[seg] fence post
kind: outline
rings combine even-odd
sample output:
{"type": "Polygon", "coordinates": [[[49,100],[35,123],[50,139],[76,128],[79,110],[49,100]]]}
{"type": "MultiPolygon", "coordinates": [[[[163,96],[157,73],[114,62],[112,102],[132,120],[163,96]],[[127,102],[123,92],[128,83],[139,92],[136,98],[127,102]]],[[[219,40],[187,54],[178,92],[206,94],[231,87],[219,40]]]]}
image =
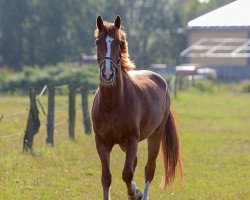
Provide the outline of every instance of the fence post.
{"type": "Polygon", "coordinates": [[[196,76],[192,75],[192,85],[194,88],[195,84],[195,77],[196,76]]]}
{"type": "Polygon", "coordinates": [[[48,84],[48,108],[47,125],[47,135],[46,144],[51,145],[53,146],[54,142],[53,140],[54,130],[54,117],[55,101],[55,89],[54,85],[50,84],[49,86],[48,84]]]}
{"type": "Polygon", "coordinates": [[[34,88],[30,88],[30,106],[28,118],[27,124],[23,141],[23,152],[32,151],[33,141],[34,135],[39,131],[40,123],[39,117],[39,113],[36,102],[36,92],[34,88]]]}
{"type": "Polygon", "coordinates": [[[87,134],[91,134],[92,130],[91,129],[91,124],[88,107],[88,96],[89,92],[87,88],[83,87],[81,89],[82,105],[83,122],[84,127],[86,135],[87,134]]]}
{"type": "Polygon", "coordinates": [[[175,78],[174,87],[174,95],[176,99],[177,97],[178,83],[179,76],[180,75],[175,74],[175,78]]]}
{"type": "Polygon", "coordinates": [[[75,103],[76,89],[74,85],[69,85],[69,135],[70,139],[74,140],[75,123],[75,103]]]}
{"type": "Polygon", "coordinates": [[[182,90],[183,88],[183,76],[181,74],[179,77],[179,90],[182,90]]]}

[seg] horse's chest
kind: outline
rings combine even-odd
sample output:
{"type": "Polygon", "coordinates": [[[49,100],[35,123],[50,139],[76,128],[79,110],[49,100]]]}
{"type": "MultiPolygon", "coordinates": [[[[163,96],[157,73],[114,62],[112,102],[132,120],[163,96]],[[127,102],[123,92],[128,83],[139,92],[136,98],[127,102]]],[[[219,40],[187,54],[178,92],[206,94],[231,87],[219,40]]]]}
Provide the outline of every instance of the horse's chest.
{"type": "Polygon", "coordinates": [[[122,141],[129,131],[130,124],[129,124],[127,119],[126,121],[126,116],[121,113],[122,114],[116,114],[104,116],[97,122],[96,123],[96,132],[103,138],[110,140],[115,143],[120,143],[120,141],[122,141]]]}

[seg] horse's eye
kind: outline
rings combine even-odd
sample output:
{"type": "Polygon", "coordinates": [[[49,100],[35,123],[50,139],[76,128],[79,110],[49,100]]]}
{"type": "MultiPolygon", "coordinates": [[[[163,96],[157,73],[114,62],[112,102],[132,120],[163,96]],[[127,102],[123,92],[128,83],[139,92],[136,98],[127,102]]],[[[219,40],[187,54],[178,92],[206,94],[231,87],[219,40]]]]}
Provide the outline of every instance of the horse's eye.
{"type": "Polygon", "coordinates": [[[98,45],[99,43],[99,41],[95,41],[95,44],[98,45]]]}

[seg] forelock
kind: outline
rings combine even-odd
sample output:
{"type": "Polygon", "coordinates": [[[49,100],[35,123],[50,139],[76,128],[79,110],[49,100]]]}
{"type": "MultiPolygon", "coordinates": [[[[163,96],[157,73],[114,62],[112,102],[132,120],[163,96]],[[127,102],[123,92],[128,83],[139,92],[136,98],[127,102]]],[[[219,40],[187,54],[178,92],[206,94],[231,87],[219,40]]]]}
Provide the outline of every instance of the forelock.
{"type": "Polygon", "coordinates": [[[101,31],[97,28],[96,27],[95,34],[95,38],[100,38],[101,36],[106,37],[108,35],[115,39],[116,40],[120,40],[125,41],[126,39],[126,35],[124,31],[122,25],[120,29],[117,29],[114,24],[106,21],[103,22],[104,25],[102,29],[102,31],[101,31]]]}

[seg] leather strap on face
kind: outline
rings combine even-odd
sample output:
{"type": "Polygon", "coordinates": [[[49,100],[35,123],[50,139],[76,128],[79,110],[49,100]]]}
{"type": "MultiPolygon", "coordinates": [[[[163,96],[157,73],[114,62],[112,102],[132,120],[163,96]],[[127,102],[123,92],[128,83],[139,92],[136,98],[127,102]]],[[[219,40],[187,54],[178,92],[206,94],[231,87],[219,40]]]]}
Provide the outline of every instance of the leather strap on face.
{"type": "Polygon", "coordinates": [[[99,62],[99,66],[104,62],[107,60],[114,64],[114,66],[118,69],[120,66],[121,52],[121,42],[117,42],[119,49],[119,63],[116,63],[113,59],[112,61],[111,57],[107,57],[104,59],[100,61],[99,62]]]}
{"type": "Polygon", "coordinates": [[[99,62],[99,66],[104,62],[107,60],[114,64],[114,65],[117,69],[121,66],[118,64],[114,62],[116,61],[114,61],[109,57],[107,57],[99,62]]]}

